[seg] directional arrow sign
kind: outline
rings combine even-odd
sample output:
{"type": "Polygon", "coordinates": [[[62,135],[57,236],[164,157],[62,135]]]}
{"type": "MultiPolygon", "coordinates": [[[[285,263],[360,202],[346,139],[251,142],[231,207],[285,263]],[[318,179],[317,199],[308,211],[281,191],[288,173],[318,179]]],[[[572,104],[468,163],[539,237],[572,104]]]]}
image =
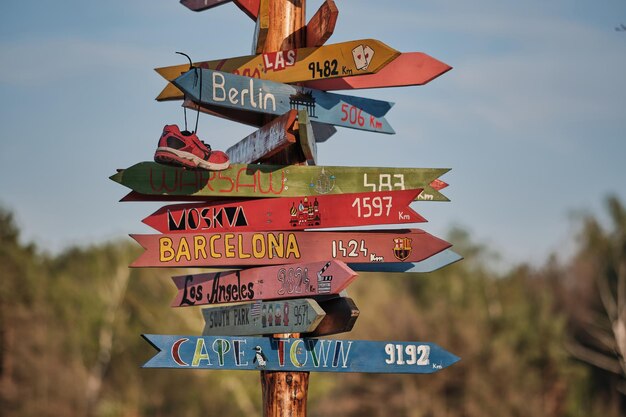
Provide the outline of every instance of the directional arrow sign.
{"type": "Polygon", "coordinates": [[[187,233],[198,232],[299,230],[320,228],[351,227],[367,225],[396,224],[426,222],[424,218],[411,209],[409,205],[422,190],[412,190],[390,191],[366,193],[327,195],[312,197],[288,197],[272,199],[258,199],[229,202],[215,202],[183,204],[164,206],[142,221],[161,233],[187,233]]]}
{"type": "MultiPolygon", "coordinates": [[[[183,101],[183,106],[187,108],[214,116],[244,124],[257,127],[264,127],[269,123],[274,116],[261,113],[256,113],[243,110],[237,110],[229,108],[225,108],[216,106],[201,106],[188,99],[183,101]]],[[[334,126],[314,121],[310,121],[316,142],[324,142],[338,131],[334,126]]]]}
{"type": "Polygon", "coordinates": [[[330,93],[318,90],[247,77],[206,69],[195,68],[171,81],[196,103],[266,114],[282,115],[292,109],[305,109],[311,119],[318,122],[361,130],[391,134],[395,133],[384,117],[394,104],[384,101],[330,93]]]}
{"type": "Polygon", "coordinates": [[[283,371],[328,372],[406,373],[432,373],[452,365],[460,359],[433,343],[418,342],[345,340],[293,338],[289,339],[277,339],[266,337],[257,337],[156,335],[144,334],[143,337],[159,352],[144,365],[145,368],[164,368],[283,371]]]}
{"type": "Polygon", "coordinates": [[[351,298],[343,297],[335,297],[318,302],[320,306],[326,314],[314,331],[307,332],[307,337],[317,337],[342,333],[351,331],[360,313],[354,302],[351,298]]]}
{"type": "Polygon", "coordinates": [[[355,271],[362,272],[379,272],[424,273],[432,272],[463,259],[464,258],[450,249],[447,249],[419,262],[411,263],[400,262],[379,264],[367,263],[350,263],[347,265],[355,271]]]}
{"type": "Polygon", "coordinates": [[[153,235],[131,235],[146,251],[130,266],[135,267],[204,267],[276,265],[331,259],[357,263],[410,262],[417,262],[425,259],[448,248],[451,244],[418,229],[403,229],[399,230],[329,232],[255,232],[153,235]]]}
{"type": "MultiPolygon", "coordinates": [[[[197,12],[206,10],[233,1],[231,0],[181,0],[179,2],[191,10],[197,12]]],[[[252,19],[255,21],[259,11],[259,0],[234,0],[234,3],[252,19]]]]}
{"type": "Polygon", "coordinates": [[[306,29],[306,38],[307,46],[312,47],[323,45],[330,37],[333,34],[338,15],[338,10],[333,0],[326,0],[307,24],[306,29]]]}
{"type": "Polygon", "coordinates": [[[440,76],[453,68],[446,64],[421,52],[415,52],[411,53],[403,53],[389,63],[377,73],[357,76],[349,76],[331,79],[306,81],[304,85],[311,88],[327,91],[392,87],[412,86],[425,84],[440,76]]]}
{"type": "Polygon", "coordinates": [[[231,271],[180,276],[172,278],[178,289],[178,293],[170,306],[179,307],[201,305],[209,305],[258,300],[278,300],[291,298],[338,294],[345,289],[358,276],[341,261],[319,261],[313,262],[245,269],[240,271],[231,271]]]}
{"type": "MultiPolygon", "coordinates": [[[[294,49],[269,53],[223,59],[193,63],[194,67],[208,69],[250,77],[286,83],[351,76],[374,73],[378,71],[401,53],[375,39],[363,39],[318,47],[294,49]]],[[[189,64],[158,68],[154,69],[168,81],[172,81],[188,70],[189,64]]],[[[183,99],[183,93],[175,86],[169,84],[157,97],[158,101],[183,99]]]]}
{"type": "Polygon", "coordinates": [[[112,175],[111,179],[142,194],[161,195],[232,197],[240,198],[245,197],[293,197],[413,189],[424,189],[417,197],[416,201],[449,201],[446,197],[429,184],[450,170],[439,168],[396,168],[362,167],[274,165],[247,165],[233,164],[227,169],[219,172],[200,170],[191,170],[150,162],[142,162],[112,175]]]}
{"type": "Polygon", "coordinates": [[[291,145],[296,144],[296,138],[294,134],[299,130],[295,126],[298,113],[294,109],[290,111],[272,121],[236,144],[228,149],[226,152],[231,163],[252,163],[261,161],[274,155],[291,145]]]}
{"type": "Polygon", "coordinates": [[[228,306],[213,306],[202,310],[205,322],[205,326],[202,334],[206,336],[215,335],[233,335],[240,336],[285,333],[304,333],[313,332],[326,314],[314,299],[294,299],[270,302],[261,302],[245,303],[228,306]]]}

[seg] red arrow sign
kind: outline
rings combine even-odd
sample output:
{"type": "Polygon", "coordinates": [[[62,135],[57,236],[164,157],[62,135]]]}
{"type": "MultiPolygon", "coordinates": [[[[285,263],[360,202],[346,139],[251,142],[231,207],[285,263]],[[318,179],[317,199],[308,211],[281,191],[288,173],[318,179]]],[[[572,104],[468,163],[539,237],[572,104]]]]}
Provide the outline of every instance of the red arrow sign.
{"type": "Polygon", "coordinates": [[[299,232],[263,232],[145,235],[130,235],[146,250],[130,267],[194,267],[227,266],[231,267],[246,266],[274,265],[332,259],[357,263],[418,262],[449,248],[451,244],[418,229],[401,229],[403,230],[324,232],[303,231],[299,232]]]}
{"type": "Polygon", "coordinates": [[[452,69],[450,66],[424,53],[418,52],[402,53],[381,69],[377,73],[339,78],[315,80],[305,82],[304,85],[308,87],[326,91],[375,88],[409,86],[425,84],[452,69]]]}
{"type": "Polygon", "coordinates": [[[338,294],[346,288],[358,275],[341,261],[320,261],[309,263],[303,263],[255,268],[221,273],[209,273],[171,277],[178,289],[178,293],[170,306],[177,307],[226,303],[259,300],[270,300],[338,294]]]}
{"type": "Polygon", "coordinates": [[[287,197],[283,198],[194,203],[165,206],[143,220],[144,223],[163,233],[225,232],[230,231],[244,232],[249,231],[294,230],[339,227],[351,227],[367,225],[394,224],[425,222],[424,218],[411,209],[408,205],[421,193],[421,189],[407,190],[314,196],[315,197],[287,197]]]}

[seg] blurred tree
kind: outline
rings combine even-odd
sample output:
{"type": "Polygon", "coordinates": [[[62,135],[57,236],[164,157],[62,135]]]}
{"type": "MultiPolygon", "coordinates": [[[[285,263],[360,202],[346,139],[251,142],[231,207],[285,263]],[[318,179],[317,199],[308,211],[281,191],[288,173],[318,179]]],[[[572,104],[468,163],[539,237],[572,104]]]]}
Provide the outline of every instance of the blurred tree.
{"type": "Polygon", "coordinates": [[[563,283],[563,303],[569,312],[572,337],[568,344],[568,350],[576,357],[594,366],[597,391],[605,398],[604,402],[617,414],[625,405],[626,385],[626,364],[624,360],[626,353],[626,210],[616,197],[609,197],[606,203],[610,222],[608,230],[592,215],[585,216],[578,238],[580,248],[563,283]],[[621,396],[615,393],[621,392],[621,396]]]}

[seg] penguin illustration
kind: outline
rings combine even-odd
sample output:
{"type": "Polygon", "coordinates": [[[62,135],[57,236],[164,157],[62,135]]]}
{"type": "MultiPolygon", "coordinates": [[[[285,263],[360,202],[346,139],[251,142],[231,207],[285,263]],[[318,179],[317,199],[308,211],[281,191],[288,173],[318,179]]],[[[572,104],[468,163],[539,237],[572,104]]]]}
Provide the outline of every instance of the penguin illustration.
{"type": "Polygon", "coordinates": [[[267,360],[260,346],[255,346],[254,351],[255,349],[255,358],[253,359],[253,363],[257,362],[257,368],[263,369],[266,367],[267,361],[267,360]]]}

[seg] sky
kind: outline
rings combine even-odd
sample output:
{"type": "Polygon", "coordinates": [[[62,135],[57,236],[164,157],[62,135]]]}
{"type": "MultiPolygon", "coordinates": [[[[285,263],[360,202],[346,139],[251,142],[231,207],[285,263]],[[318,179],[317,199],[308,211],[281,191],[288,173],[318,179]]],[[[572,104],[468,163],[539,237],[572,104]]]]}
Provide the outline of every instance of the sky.
{"type": "MultiPolygon", "coordinates": [[[[486,0],[392,1],[335,1],[340,12],[336,28],[327,44],[373,37],[402,52],[424,52],[452,66],[453,70],[424,86],[370,90],[355,90],[343,93],[395,102],[387,117],[397,134],[387,135],[340,128],[332,138],[318,146],[318,165],[452,168],[442,179],[451,184],[444,192],[452,202],[416,202],[411,206],[430,221],[416,226],[443,238],[453,226],[467,229],[473,241],[484,244],[500,254],[500,264],[510,266],[524,262],[540,266],[552,252],[564,260],[573,251],[577,225],[575,213],[587,212],[605,218],[604,201],[611,193],[626,201],[626,32],[615,29],[626,20],[626,0],[529,0],[522,2],[486,0]]],[[[251,49],[254,23],[232,3],[196,14],[173,0],[112,0],[95,2],[38,0],[0,3],[0,205],[12,211],[25,243],[35,243],[41,250],[54,254],[70,246],[95,244],[135,233],[157,233],[140,222],[159,207],[160,203],[119,203],[129,190],[107,178],[118,169],[151,160],[164,124],[184,124],[180,103],[153,100],[166,84],[152,68],[186,63],[175,51],[184,51],[196,61],[247,55],[251,49]]],[[[215,149],[224,150],[252,132],[255,128],[201,114],[198,135],[215,149]]],[[[323,1],[307,1],[307,17],[311,17],[323,1]]]]}

